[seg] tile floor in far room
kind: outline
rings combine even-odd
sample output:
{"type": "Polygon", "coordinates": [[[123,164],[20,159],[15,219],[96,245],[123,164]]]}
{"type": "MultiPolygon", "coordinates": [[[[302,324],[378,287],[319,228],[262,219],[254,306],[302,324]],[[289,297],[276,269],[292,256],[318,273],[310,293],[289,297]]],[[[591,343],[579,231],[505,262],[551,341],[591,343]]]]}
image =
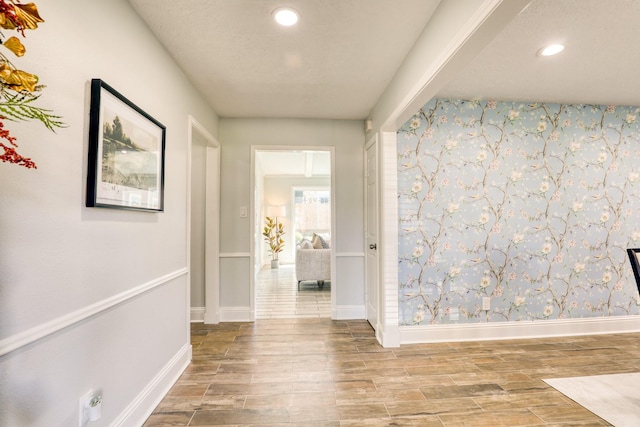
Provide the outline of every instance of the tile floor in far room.
{"type": "Polygon", "coordinates": [[[315,281],[302,282],[299,291],[295,273],[295,266],[286,264],[277,269],[272,269],[268,266],[264,268],[256,275],[256,319],[296,318],[331,318],[331,284],[327,281],[321,290],[315,281]]]}

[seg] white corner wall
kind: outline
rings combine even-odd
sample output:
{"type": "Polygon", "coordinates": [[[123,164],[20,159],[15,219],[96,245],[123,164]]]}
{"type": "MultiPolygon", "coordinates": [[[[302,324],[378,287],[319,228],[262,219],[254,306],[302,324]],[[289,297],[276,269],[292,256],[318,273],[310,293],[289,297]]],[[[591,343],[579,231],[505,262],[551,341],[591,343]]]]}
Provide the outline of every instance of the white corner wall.
{"type": "Polygon", "coordinates": [[[221,223],[225,225],[221,230],[220,253],[220,309],[222,321],[241,320],[251,320],[250,260],[251,248],[255,241],[250,234],[250,215],[246,219],[239,216],[240,206],[251,207],[251,146],[294,146],[335,147],[335,188],[336,226],[332,240],[336,253],[336,310],[333,317],[353,317],[355,312],[361,319],[364,314],[364,251],[363,247],[364,217],[363,151],[364,143],[364,132],[362,121],[295,119],[220,119],[220,140],[223,147],[222,153],[221,182],[225,184],[221,190],[221,223]]]}
{"type": "Polygon", "coordinates": [[[45,0],[36,2],[45,22],[35,31],[29,31],[24,41],[28,54],[14,62],[17,67],[38,74],[41,82],[47,86],[37,103],[62,116],[67,127],[52,133],[36,122],[7,124],[20,145],[20,152],[36,161],[38,170],[29,170],[5,163],[0,164],[0,377],[0,426],[78,426],[78,399],[91,389],[103,394],[102,418],[90,425],[97,427],[111,425],[133,426],[141,424],[190,359],[189,328],[189,285],[187,253],[188,119],[189,113],[216,136],[218,119],[126,1],[45,0]],[[89,89],[91,78],[101,78],[167,127],[165,206],[164,213],[145,213],[85,207],[89,89]]]}
{"type": "Polygon", "coordinates": [[[429,100],[472,59],[519,13],[527,7],[532,0],[441,0],[436,10],[391,81],[377,102],[370,116],[373,123],[373,132],[379,131],[394,132],[429,100]]]}
{"type": "Polygon", "coordinates": [[[398,234],[397,207],[396,132],[405,121],[430,99],[519,13],[529,4],[532,0],[442,0],[421,34],[389,84],[381,95],[369,116],[373,126],[366,138],[371,138],[377,134],[380,142],[379,169],[380,182],[379,207],[380,234],[378,276],[380,293],[383,297],[380,309],[380,328],[376,331],[378,339],[386,348],[400,345],[401,339],[398,316],[398,257],[397,238],[398,234]]]}

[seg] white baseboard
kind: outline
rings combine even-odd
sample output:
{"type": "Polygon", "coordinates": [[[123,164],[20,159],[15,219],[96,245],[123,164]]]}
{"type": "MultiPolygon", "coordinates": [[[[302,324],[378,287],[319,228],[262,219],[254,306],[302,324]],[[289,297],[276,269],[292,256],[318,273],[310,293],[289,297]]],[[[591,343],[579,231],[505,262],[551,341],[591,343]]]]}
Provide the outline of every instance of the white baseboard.
{"type": "Polygon", "coordinates": [[[220,322],[251,322],[255,320],[250,307],[220,307],[220,322]]]}
{"type": "Polygon", "coordinates": [[[339,320],[358,320],[366,318],[364,305],[337,305],[334,309],[332,315],[332,319],[339,320]]]}
{"type": "Polygon", "coordinates": [[[217,312],[209,311],[204,313],[204,320],[203,320],[205,324],[218,324],[220,321],[219,316],[217,312]]]}
{"type": "Polygon", "coordinates": [[[203,323],[205,320],[206,307],[191,307],[190,312],[190,322],[193,323],[203,323]]]}
{"type": "Polygon", "coordinates": [[[615,316],[617,317],[548,320],[544,321],[517,321],[494,323],[457,324],[416,326],[399,326],[400,344],[473,341],[537,338],[569,336],[640,332],[640,316],[615,316]]]}
{"type": "Polygon", "coordinates": [[[190,344],[185,344],[179,351],[116,419],[110,426],[141,426],[151,414],[155,408],[165,396],[190,363],[192,356],[192,348],[190,344]]]}
{"type": "Polygon", "coordinates": [[[399,327],[396,325],[388,325],[385,327],[382,325],[378,324],[376,331],[376,338],[381,345],[386,348],[394,348],[400,346],[400,336],[399,327]]]}

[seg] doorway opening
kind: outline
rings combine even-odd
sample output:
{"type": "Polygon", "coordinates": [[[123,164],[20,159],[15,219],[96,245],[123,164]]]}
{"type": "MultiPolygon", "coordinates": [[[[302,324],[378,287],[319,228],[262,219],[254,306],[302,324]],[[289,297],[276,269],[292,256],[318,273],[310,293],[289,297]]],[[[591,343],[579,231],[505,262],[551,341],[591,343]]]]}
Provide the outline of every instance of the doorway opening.
{"type": "Polygon", "coordinates": [[[252,246],[252,309],[255,319],[284,318],[331,318],[335,306],[334,251],[330,243],[335,221],[334,207],[331,198],[333,191],[333,149],[324,147],[252,147],[253,174],[253,234],[254,242],[252,246]],[[269,231],[265,227],[274,226],[285,233],[277,237],[280,246],[273,246],[264,233],[269,231]],[[323,239],[325,246],[317,242],[314,250],[314,239],[323,239]]]}

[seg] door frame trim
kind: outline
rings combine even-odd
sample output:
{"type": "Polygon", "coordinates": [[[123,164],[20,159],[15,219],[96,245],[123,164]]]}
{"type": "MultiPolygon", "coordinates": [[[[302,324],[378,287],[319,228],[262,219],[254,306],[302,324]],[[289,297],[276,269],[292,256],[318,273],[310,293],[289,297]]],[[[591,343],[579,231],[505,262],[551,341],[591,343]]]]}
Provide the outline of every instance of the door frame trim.
{"type": "MultiPolygon", "coordinates": [[[[214,136],[192,116],[188,115],[187,178],[187,265],[189,269],[187,280],[187,304],[189,313],[191,308],[191,221],[192,157],[192,151],[194,132],[199,134],[207,141],[206,156],[205,189],[206,200],[205,219],[205,302],[204,323],[211,324],[219,323],[220,316],[219,295],[219,247],[220,235],[219,231],[220,205],[220,144],[214,136]]],[[[189,325],[186,333],[190,334],[189,325]]]]}
{"type": "Polygon", "coordinates": [[[331,229],[332,239],[330,259],[331,265],[331,307],[332,319],[336,319],[337,314],[336,307],[336,287],[340,285],[336,281],[336,241],[335,236],[336,230],[336,198],[335,147],[331,146],[310,146],[288,145],[251,145],[250,186],[250,205],[249,209],[250,225],[250,230],[249,235],[251,239],[250,246],[250,273],[249,277],[250,283],[250,321],[256,321],[256,294],[255,290],[256,286],[256,242],[261,239],[256,233],[261,229],[256,227],[256,204],[255,200],[256,182],[256,151],[325,151],[330,153],[330,159],[331,181],[330,185],[331,191],[331,229]]]}
{"type": "MultiPolygon", "coordinates": [[[[377,198],[376,205],[374,208],[377,212],[376,217],[375,231],[377,240],[376,245],[380,240],[380,220],[379,215],[380,187],[379,183],[380,177],[380,166],[378,136],[377,132],[365,143],[364,156],[364,210],[365,214],[364,221],[364,234],[363,238],[364,242],[365,282],[365,290],[365,318],[369,321],[368,317],[369,297],[369,279],[368,275],[369,267],[369,260],[367,242],[369,232],[368,225],[369,206],[368,193],[367,189],[369,172],[368,167],[368,150],[373,147],[375,149],[376,163],[376,186],[375,190],[377,198]]],[[[376,316],[375,325],[370,325],[377,331],[381,329],[381,305],[380,296],[383,294],[380,291],[380,274],[381,274],[379,253],[376,249],[376,282],[374,285],[377,293],[376,304],[376,316]]]]}
{"type": "Polygon", "coordinates": [[[378,162],[379,170],[379,213],[378,222],[381,227],[381,233],[378,237],[378,250],[381,291],[381,311],[378,315],[381,328],[375,332],[379,342],[385,347],[398,347],[400,343],[399,320],[398,256],[398,210],[397,193],[398,189],[397,164],[397,132],[381,132],[379,140],[378,151],[379,158],[378,162]]]}

